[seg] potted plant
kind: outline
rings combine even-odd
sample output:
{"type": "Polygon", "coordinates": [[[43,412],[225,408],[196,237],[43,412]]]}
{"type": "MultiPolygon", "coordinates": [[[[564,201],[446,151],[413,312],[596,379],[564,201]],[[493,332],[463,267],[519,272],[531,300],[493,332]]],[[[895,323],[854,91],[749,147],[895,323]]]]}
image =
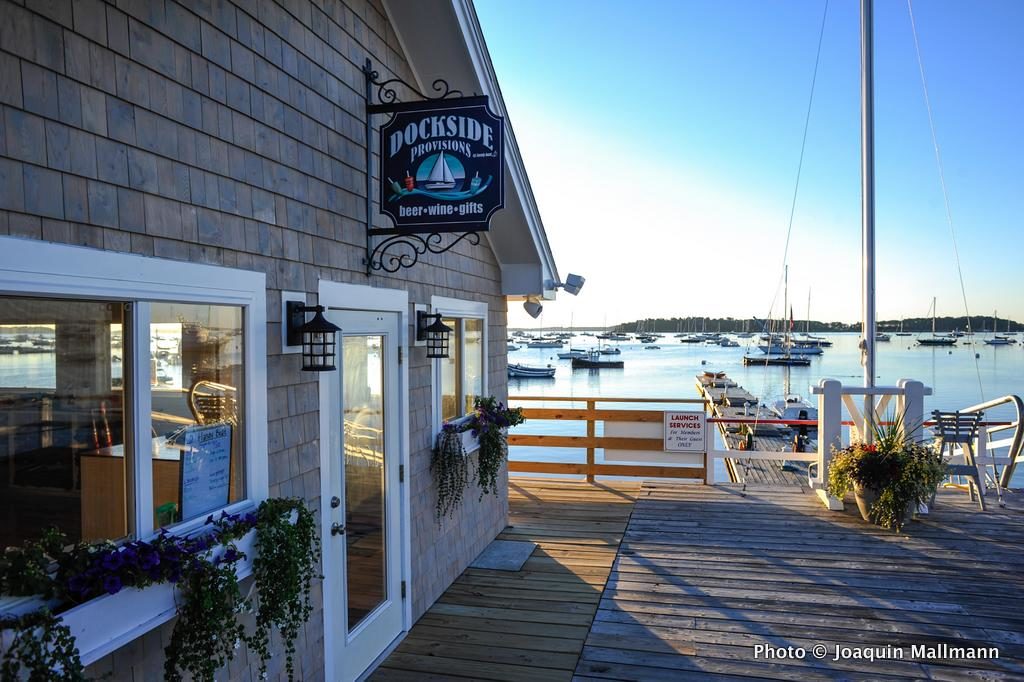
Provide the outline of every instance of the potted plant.
{"type": "Polygon", "coordinates": [[[841,499],[852,489],[863,519],[899,532],[918,504],[929,502],[947,473],[940,454],[933,448],[906,438],[901,419],[896,419],[887,425],[875,427],[874,443],[855,443],[840,450],[835,450],[829,467],[827,489],[830,494],[841,499]]]}

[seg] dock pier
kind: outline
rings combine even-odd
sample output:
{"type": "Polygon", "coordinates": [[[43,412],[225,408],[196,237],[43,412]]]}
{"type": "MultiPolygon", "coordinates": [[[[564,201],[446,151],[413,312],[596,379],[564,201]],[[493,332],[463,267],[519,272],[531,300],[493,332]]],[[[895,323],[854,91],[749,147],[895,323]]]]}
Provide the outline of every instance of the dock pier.
{"type": "MultiPolygon", "coordinates": [[[[696,386],[700,395],[708,405],[710,417],[728,421],[718,421],[717,426],[727,450],[736,451],[738,456],[724,459],[730,482],[788,486],[806,486],[807,476],[807,462],[792,461],[788,462],[746,459],[741,456],[741,442],[745,440],[741,430],[741,421],[746,422],[753,430],[753,450],[782,452],[792,449],[792,430],[785,425],[777,424],[778,418],[769,408],[761,404],[758,398],[721,372],[705,372],[697,376],[696,386]]],[[[807,451],[813,451],[817,446],[813,439],[807,443],[807,451]]]]}

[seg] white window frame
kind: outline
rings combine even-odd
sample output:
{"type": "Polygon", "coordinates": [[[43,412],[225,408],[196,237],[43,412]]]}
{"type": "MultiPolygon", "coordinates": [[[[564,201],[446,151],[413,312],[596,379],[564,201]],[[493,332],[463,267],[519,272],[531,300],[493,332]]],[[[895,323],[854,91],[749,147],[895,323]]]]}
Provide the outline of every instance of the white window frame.
{"type": "MultiPolygon", "coordinates": [[[[134,407],[130,415],[133,487],[128,497],[132,506],[133,537],[147,539],[155,535],[152,510],[152,459],[144,455],[151,453],[150,303],[166,302],[239,306],[244,309],[243,318],[245,483],[246,498],[223,507],[229,514],[251,509],[269,496],[269,473],[267,457],[267,429],[266,274],[218,266],[183,262],[10,237],[0,237],[0,295],[131,302],[134,355],[132,395],[134,407]]],[[[173,617],[175,610],[173,585],[159,585],[143,590],[125,589],[115,595],[98,597],[62,615],[75,633],[83,663],[87,665],[173,617]]],[[[205,516],[173,525],[170,532],[184,535],[197,531],[205,522],[205,516]]],[[[251,558],[237,567],[240,578],[251,573],[251,558]]],[[[6,611],[11,606],[5,598],[0,604],[6,611]]]]}
{"type": "MultiPolygon", "coordinates": [[[[484,396],[489,395],[489,370],[488,305],[484,302],[440,296],[431,296],[431,313],[441,313],[443,317],[451,317],[463,319],[470,318],[482,320],[482,388],[484,396]]],[[[433,430],[436,435],[441,431],[442,423],[441,404],[442,406],[440,360],[436,360],[431,364],[432,378],[432,414],[433,430]]],[[[468,431],[462,433],[463,447],[467,453],[477,450],[479,446],[478,439],[468,431]]],[[[459,344],[459,357],[465,359],[465,336],[464,327],[458,331],[459,344]]],[[[463,377],[460,383],[463,392],[459,403],[464,404],[465,394],[465,382],[463,377]]]]}

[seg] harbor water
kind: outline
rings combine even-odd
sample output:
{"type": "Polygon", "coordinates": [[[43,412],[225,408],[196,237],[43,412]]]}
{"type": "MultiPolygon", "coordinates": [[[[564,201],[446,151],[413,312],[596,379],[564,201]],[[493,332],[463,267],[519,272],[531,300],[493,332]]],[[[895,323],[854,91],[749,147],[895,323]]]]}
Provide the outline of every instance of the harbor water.
{"type": "MultiPolygon", "coordinates": [[[[612,358],[625,362],[622,369],[572,370],[570,361],[556,358],[560,349],[531,349],[522,344],[521,350],[509,352],[509,362],[533,366],[554,366],[556,371],[553,379],[509,379],[510,402],[514,405],[565,407],[567,403],[516,403],[515,396],[600,397],[681,399],[698,397],[694,376],[703,371],[721,371],[769,405],[786,393],[786,373],[789,373],[789,392],[799,394],[815,404],[809,388],[827,377],[849,385],[863,386],[858,334],[820,334],[834,344],[803,367],[743,366],[743,355],[760,356],[756,338],[739,340],[739,348],[681,342],[671,334],[657,340],[658,350],[648,350],[639,342],[602,342],[622,352],[612,358]]],[[[925,399],[925,412],[961,409],[1009,394],[1024,395],[1024,336],[1015,336],[1019,343],[1002,346],[985,345],[983,335],[961,338],[953,347],[928,347],[917,345],[915,336],[893,336],[891,341],[877,344],[875,385],[895,385],[902,377],[921,381],[934,392],[925,399]]],[[[586,451],[571,449],[548,451],[535,447],[512,447],[509,458],[522,460],[584,462],[586,451]]],[[[585,422],[532,421],[518,428],[519,433],[585,435],[585,422]]],[[[1005,404],[986,413],[986,420],[994,421],[1012,419],[1013,408],[1005,404]]],[[[571,340],[573,348],[589,349],[598,347],[598,339],[580,334],[571,340]]],[[[1024,485],[1024,466],[1014,476],[1015,485],[1024,485]]],[[[668,402],[644,407],[650,409],[681,407],[668,402]]],[[[724,468],[717,473],[722,481],[724,468]]]]}

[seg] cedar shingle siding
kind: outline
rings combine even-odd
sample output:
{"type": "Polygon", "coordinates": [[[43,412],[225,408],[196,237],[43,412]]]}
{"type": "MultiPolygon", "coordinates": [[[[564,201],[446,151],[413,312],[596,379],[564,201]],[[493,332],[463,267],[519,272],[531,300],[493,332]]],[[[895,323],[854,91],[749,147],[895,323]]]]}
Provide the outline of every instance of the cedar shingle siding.
{"type": "MultiPolygon", "coordinates": [[[[301,372],[299,355],[280,353],[280,290],[305,291],[314,303],[320,279],[406,289],[412,302],[428,302],[433,294],[487,302],[489,309],[489,393],[505,397],[505,301],[500,294],[499,269],[490,247],[462,244],[444,256],[428,256],[416,267],[388,277],[364,275],[365,168],[362,63],[369,55],[381,73],[414,79],[379,1],[291,1],[55,0],[19,3],[0,0],[0,234],[266,272],[270,495],[303,497],[320,512],[319,398],[316,375],[301,372]]],[[[506,523],[507,496],[479,498],[472,489],[456,518],[437,524],[429,465],[432,436],[430,368],[420,348],[409,353],[412,528],[412,606],[417,618],[506,523]]],[[[164,648],[172,628],[169,622],[89,667],[92,675],[112,673],[115,680],[161,680],[164,648]]],[[[314,596],[319,605],[298,643],[297,679],[323,678],[323,625],[318,584],[314,596]]],[[[250,680],[256,663],[242,650],[221,679],[250,680]]],[[[270,661],[270,680],[280,675],[283,656],[270,661]]]]}

